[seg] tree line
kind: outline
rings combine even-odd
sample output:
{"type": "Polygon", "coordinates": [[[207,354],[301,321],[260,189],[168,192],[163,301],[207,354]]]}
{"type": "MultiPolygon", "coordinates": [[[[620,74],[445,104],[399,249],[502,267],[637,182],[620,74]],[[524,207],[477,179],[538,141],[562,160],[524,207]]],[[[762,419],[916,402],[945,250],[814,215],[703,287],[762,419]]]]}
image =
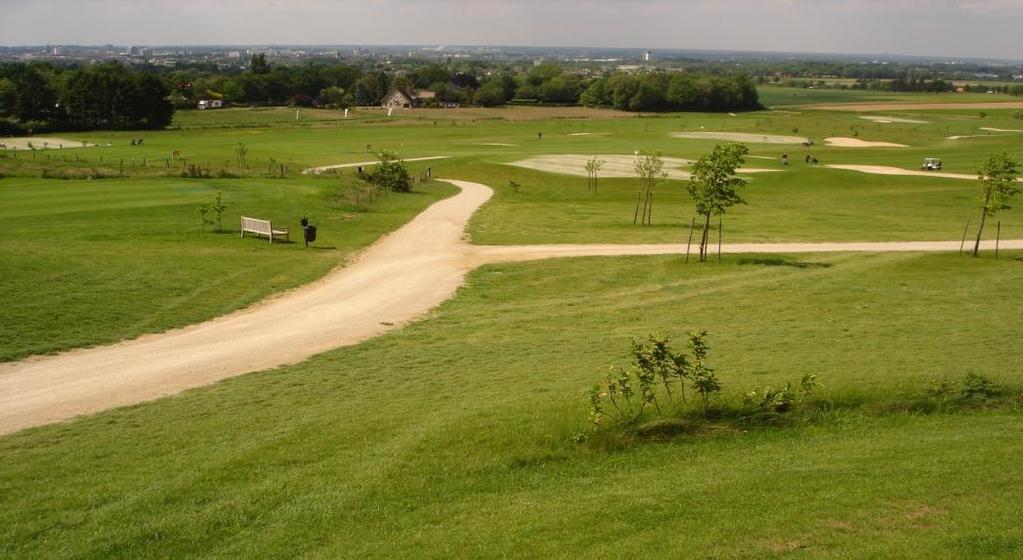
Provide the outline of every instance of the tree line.
{"type": "Polygon", "coordinates": [[[217,99],[240,105],[288,105],[339,108],[379,104],[391,90],[434,92],[423,101],[425,106],[451,104],[493,106],[514,103],[611,107],[628,111],[706,111],[758,109],[755,81],[744,75],[729,75],[687,70],[668,73],[648,70],[633,74],[607,70],[595,76],[589,68],[553,63],[523,66],[497,65],[474,62],[459,65],[435,63],[406,64],[393,69],[380,65],[354,65],[316,61],[298,65],[272,64],[261,54],[253,55],[243,69],[214,70],[209,67],[166,69],[154,67],[127,68],[115,62],[75,67],[63,67],[45,63],[0,65],[0,134],[66,130],[162,128],[170,124],[174,109],[195,107],[200,99],[217,99]]]}
{"type": "Polygon", "coordinates": [[[756,86],[747,75],[724,76],[688,73],[655,73],[619,74],[594,80],[580,96],[580,102],[585,106],[608,107],[630,111],[705,111],[750,110],[760,108],[756,86]]]}
{"type": "Polygon", "coordinates": [[[46,64],[16,64],[0,66],[0,134],[14,134],[66,130],[118,129],[157,129],[166,127],[171,121],[175,109],[169,100],[170,89],[158,75],[146,72],[130,70],[116,63],[102,63],[79,68],[58,67],[46,64]]]}
{"type": "Polygon", "coordinates": [[[508,68],[477,69],[480,75],[439,64],[429,64],[409,69],[389,72],[379,69],[364,70],[354,66],[315,64],[270,67],[260,55],[255,55],[247,71],[237,76],[196,80],[179,89],[182,98],[191,101],[204,96],[218,97],[232,103],[249,104],[284,104],[341,107],[378,104],[392,90],[430,90],[434,95],[426,104],[458,103],[467,105],[496,106],[515,101],[559,105],[583,105],[616,108],[629,111],[660,111],[683,110],[706,111],[754,109],[759,107],[755,82],[745,75],[716,75],[689,71],[672,73],[652,72],[629,74],[617,72],[591,78],[588,71],[551,63],[516,69],[508,68]]]}

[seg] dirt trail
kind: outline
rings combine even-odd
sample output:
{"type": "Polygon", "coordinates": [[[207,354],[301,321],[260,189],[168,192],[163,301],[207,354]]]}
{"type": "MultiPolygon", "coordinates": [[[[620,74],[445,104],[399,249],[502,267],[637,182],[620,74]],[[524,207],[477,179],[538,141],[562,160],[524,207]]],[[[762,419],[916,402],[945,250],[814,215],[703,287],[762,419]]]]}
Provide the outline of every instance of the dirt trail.
{"type": "MultiPolygon", "coordinates": [[[[487,263],[578,256],[681,254],[685,249],[683,245],[589,245],[471,246],[464,238],[464,227],[473,213],[492,196],[492,189],[481,184],[451,180],[462,192],[451,198],[435,203],[403,227],[378,241],[348,265],[305,287],[269,299],[250,308],[192,326],[110,345],[0,365],[0,434],[171,395],[237,375],[302,361],[314,355],[338,347],[356,344],[419,319],[431,309],[454,295],[469,270],[487,263]]],[[[958,251],[957,242],[733,244],[722,247],[726,253],[785,253],[839,251],[958,251]]],[[[1005,249],[1023,248],[1023,240],[1005,240],[1000,246],[1005,249]]]]}
{"type": "MultiPolygon", "coordinates": [[[[357,162],[351,163],[330,165],[310,168],[303,170],[302,174],[315,174],[317,175],[329,170],[355,167],[376,165],[380,162],[374,159],[373,161],[357,162]]],[[[427,156],[429,157],[404,158],[403,161],[408,162],[429,161],[431,160],[446,159],[451,156],[427,156]]]]}
{"type": "Polygon", "coordinates": [[[0,434],[168,395],[244,373],[298,362],[329,349],[361,342],[416,319],[452,296],[471,267],[470,246],[463,238],[464,226],[474,211],[493,194],[490,188],[474,183],[450,181],[462,189],[459,195],[433,204],[406,225],[375,243],[350,264],[307,286],[270,299],[256,306],[196,325],[110,345],[0,365],[0,434]]]}
{"type": "MultiPolygon", "coordinates": [[[[550,258],[573,257],[685,254],[686,244],[597,244],[575,245],[565,244],[561,245],[498,246],[476,246],[475,253],[481,263],[530,261],[550,258]]],[[[932,252],[959,251],[960,241],[920,241],[916,242],[845,242],[823,243],[761,243],[727,244],[721,246],[722,253],[773,254],[839,252],[932,252]]],[[[1023,249],[1023,239],[1013,240],[1001,240],[1000,249],[1023,249]]],[[[981,247],[988,251],[994,248],[994,242],[983,242],[981,247]]],[[[718,249],[714,246],[713,253],[718,249]]]]}

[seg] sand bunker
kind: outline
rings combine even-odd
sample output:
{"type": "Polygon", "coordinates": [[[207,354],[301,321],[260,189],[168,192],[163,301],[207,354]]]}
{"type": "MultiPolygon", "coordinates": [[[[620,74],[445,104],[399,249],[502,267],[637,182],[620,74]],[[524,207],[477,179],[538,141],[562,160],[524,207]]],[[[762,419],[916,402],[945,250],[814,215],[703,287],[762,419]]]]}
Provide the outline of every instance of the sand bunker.
{"type": "Polygon", "coordinates": [[[856,138],[840,137],[832,137],[824,139],[827,145],[836,147],[853,148],[864,148],[883,147],[900,148],[909,147],[908,145],[895,143],[876,141],[864,141],[856,138]]]}
{"type": "Polygon", "coordinates": [[[602,135],[608,135],[611,133],[609,132],[581,132],[577,133],[570,133],[569,136],[581,136],[602,135]]]}
{"type": "MultiPolygon", "coordinates": [[[[824,166],[829,168],[862,172],[872,174],[906,176],[916,176],[946,178],[968,180],[977,180],[978,176],[974,174],[951,173],[917,170],[910,170],[887,166],[865,165],[854,165],[834,164],[824,166]]],[[[1023,182],[1023,178],[1019,178],[1018,181],[1023,182]]]]}
{"type": "Polygon", "coordinates": [[[892,123],[903,123],[922,124],[926,124],[927,121],[918,120],[895,117],[887,116],[860,116],[859,119],[869,120],[874,122],[887,124],[892,123]]]}
{"type": "Polygon", "coordinates": [[[0,138],[0,149],[24,150],[59,149],[79,148],[88,147],[96,147],[96,144],[54,137],[18,137],[14,138],[0,138]]]}
{"type": "Polygon", "coordinates": [[[676,132],[671,134],[671,137],[691,139],[707,139],[724,140],[738,142],[762,143],[775,144],[802,144],[808,140],[803,137],[776,135],[768,135],[745,133],[711,132],[676,132]]]}
{"type": "Polygon", "coordinates": [[[945,139],[947,140],[956,140],[966,138],[990,137],[990,135],[953,135],[955,136],[950,136],[945,139]]]}
{"type": "Polygon", "coordinates": [[[519,145],[517,144],[506,143],[492,142],[485,142],[481,143],[477,143],[473,145],[485,146],[508,147],[514,147],[519,145]]]}
{"type": "MultiPolygon", "coordinates": [[[[633,155],[594,155],[560,154],[558,155],[543,155],[508,163],[509,165],[547,172],[580,176],[589,176],[585,168],[588,161],[594,158],[605,161],[599,172],[599,177],[635,178],[636,174],[634,166],[637,157],[633,155]]],[[[688,180],[691,174],[681,169],[691,164],[691,160],[677,158],[663,157],[665,169],[670,179],[688,180]]],[[[742,168],[737,172],[746,173],[772,172],[781,170],[753,168],[742,168]]]]}
{"type": "Polygon", "coordinates": [[[1023,132],[1023,130],[1019,129],[1005,129],[990,127],[980,127],[979,129],[981,130],[997,132],[1023,132]]]}
{"type": "MultiPolygon", "coordinates": [[[[587,162],[594,158],[605,161],[599,172],[599,177],[636,177],[634,166],[636,157],[627,155],[596,155],[563,154],[559,155],[542,155],[510,163],[509,165],[547,172],[587,177],[588,173],[585,168],[587,162]]],[[[669,178],[686,180],[691,175],[680,168],[690,165],[691,160],[664,157],[665,170],[669,178]]]]}

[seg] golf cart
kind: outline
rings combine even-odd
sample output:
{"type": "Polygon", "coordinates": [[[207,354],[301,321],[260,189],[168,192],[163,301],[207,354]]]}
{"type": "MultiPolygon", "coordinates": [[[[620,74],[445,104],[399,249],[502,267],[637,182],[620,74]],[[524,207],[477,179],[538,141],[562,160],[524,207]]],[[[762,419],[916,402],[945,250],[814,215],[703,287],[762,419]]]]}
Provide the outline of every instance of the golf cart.
{"type": "Polygon", "coordinates": [[[936,171],[942,169],[942,162],[940,158],[925,158],[921,167],[922,170],[929,171],[936,171]]]}

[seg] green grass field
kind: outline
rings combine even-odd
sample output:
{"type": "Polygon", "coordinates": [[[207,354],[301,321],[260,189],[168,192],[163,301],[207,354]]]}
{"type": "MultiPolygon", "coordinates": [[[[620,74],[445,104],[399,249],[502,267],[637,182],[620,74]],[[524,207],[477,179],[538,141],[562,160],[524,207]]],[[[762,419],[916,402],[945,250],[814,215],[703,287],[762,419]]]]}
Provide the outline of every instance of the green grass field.
{"type": "MultiPolygon", "coordinates": [[[[1021,438],[1023,301],[1013,295],[1023,278],[1023,251],[1003,251],[999,259],[940,254],[727,255],[722,263],[684,264],[678,256],[564,259],[483,267],[472,273],[457,296],[408,328],[291,366],[245,375],[179,395],[0,437],[0,558],[261,557],[432,557],[1009,558],[1023,555],[1021,438]],[[823,385],[815,413],[786,426],[711,425],[699,434],[654,442],[590,437],[587,391],[615,364],[625,365],[630,339],[663,330],[681,340],[692,329],[710,330],[711,360],[726,388],[716,405],[735,403],[755,385],[779,385],[814,371],[823,385]],[[999,382],[1007,396],[996,404],[956,409],[919,407],[932,380],[960,379],[971,372],[999,382]]],[[[848,113],[812,110],[559,119],[490,111],[338,120],[336,114],[276,109],[181,113],[172,131],[146,133],[144,147],[129,146],[130,133],[63,134],[112,146],[60,152],[0,153],[0,276],[0,360],[105,343],[201,321],[314,279],[455,189],[443,183],[418,184],[415,194],[383,196],[366,213],[339,209],[325,193],[359,184],[350,169],[317,177],[300,175],[303,167],[372,160],[369,150],[391,148],[406,157],[451,156],[409,167],[491,185],[496,195],[469,223],[473,243],[684,242],[692,212],[681,181],[658,186],[653,227],[632,226],[636,180],[603,178],[597,193],[586,192],[586,178],[521,169],[505,163],[540,154],[629,154],[644,148],[691,160],[711,150],[714,141],[672,139],[670,132],[705,130],[810,136],[820,162],[918,167],[923,156],[944,157],[947,171],[966,173],[999,148],[1023,160],[1023,133],[947,141],[947,136],[981,134],[980,127],[1017,128],[1009,110],[908,112],[926,123],[875,124],[848,113]],[[320,227],[317,249],[237,237],[239,213],[271,218],[294,228],[304,214],[320,227]],[[195,208],[221,190],[226,198],[225,233],[200,233],[195,208]],[[901,149],[823,147],[829,135],[909,144],[901,149]],[[181,178],[188,162],[210,167],[214,178],[181,178]],[[85,172],[109,178],[78,180],[43,178],[85,172]],[[235,157],[239,142],[248,147],[248,170],[235,157]]],[[[958,240],[966,219],[976,220],[978,187],[974,181],[870,175],[803,165],[801,146],[751,144],[750,166],[782,169],[776,158],[788,151],[794,163],[779,172],[751,176],[744,205],[725,217],[725,241],[958,240]]],[[[1001,215],[1003,238],[1023,237],[1017,209],[1001,215]]]]}
{"type": "Polygon", "coordinates": [[[927,380],[977,372],[1017,387],[1022,382],[1015,351],[1023,311],[1017,298],[999,298],[1023,278],[1021,257],[976,261],[951,255],[810,255],[761,261],[731,256],[720,266],[682,265],[677,258],[582,259],[487,267],[473,274],[466,289],[425,322],[354,348],[333,351],[300,365],[242,377],[172,398],[4,438],[0,443],[4,556],[43,558],[70,552],[82,557],[301,555],[315,557],[583,556],[687,555],[747,558],[789,554],[813,558],[1011,556],[1023,550],[1018,517],[1023,484],[1017,464],[1023,427],[1018,409],[947,415],[885,413],[884,403],[922,390],[927,380]],[[830,400],[864,405],[835,411],[802,428],[734,432],[607,452],[572,442],[573,434],[587,430],[585,390],[613,363],[623,363],[629,337],[661,329],[677,335],[695,327],[712,331],[713,361],[732,396],[757,383],[777,383],[816,370],[830,400]]]}
{"type": "Polygon", "coordinates": [[[894,92],[859,90],[793,88],[780,86],[762,85],[758,87],[761,103],[769,107],[792,105],[804,105],[826,103],[896,102],[921,103],[959,103],[1005,101],[1019,101],[1019,99],[1003,94],[991,95],[984,92],[956,93],[894,92]]]}

